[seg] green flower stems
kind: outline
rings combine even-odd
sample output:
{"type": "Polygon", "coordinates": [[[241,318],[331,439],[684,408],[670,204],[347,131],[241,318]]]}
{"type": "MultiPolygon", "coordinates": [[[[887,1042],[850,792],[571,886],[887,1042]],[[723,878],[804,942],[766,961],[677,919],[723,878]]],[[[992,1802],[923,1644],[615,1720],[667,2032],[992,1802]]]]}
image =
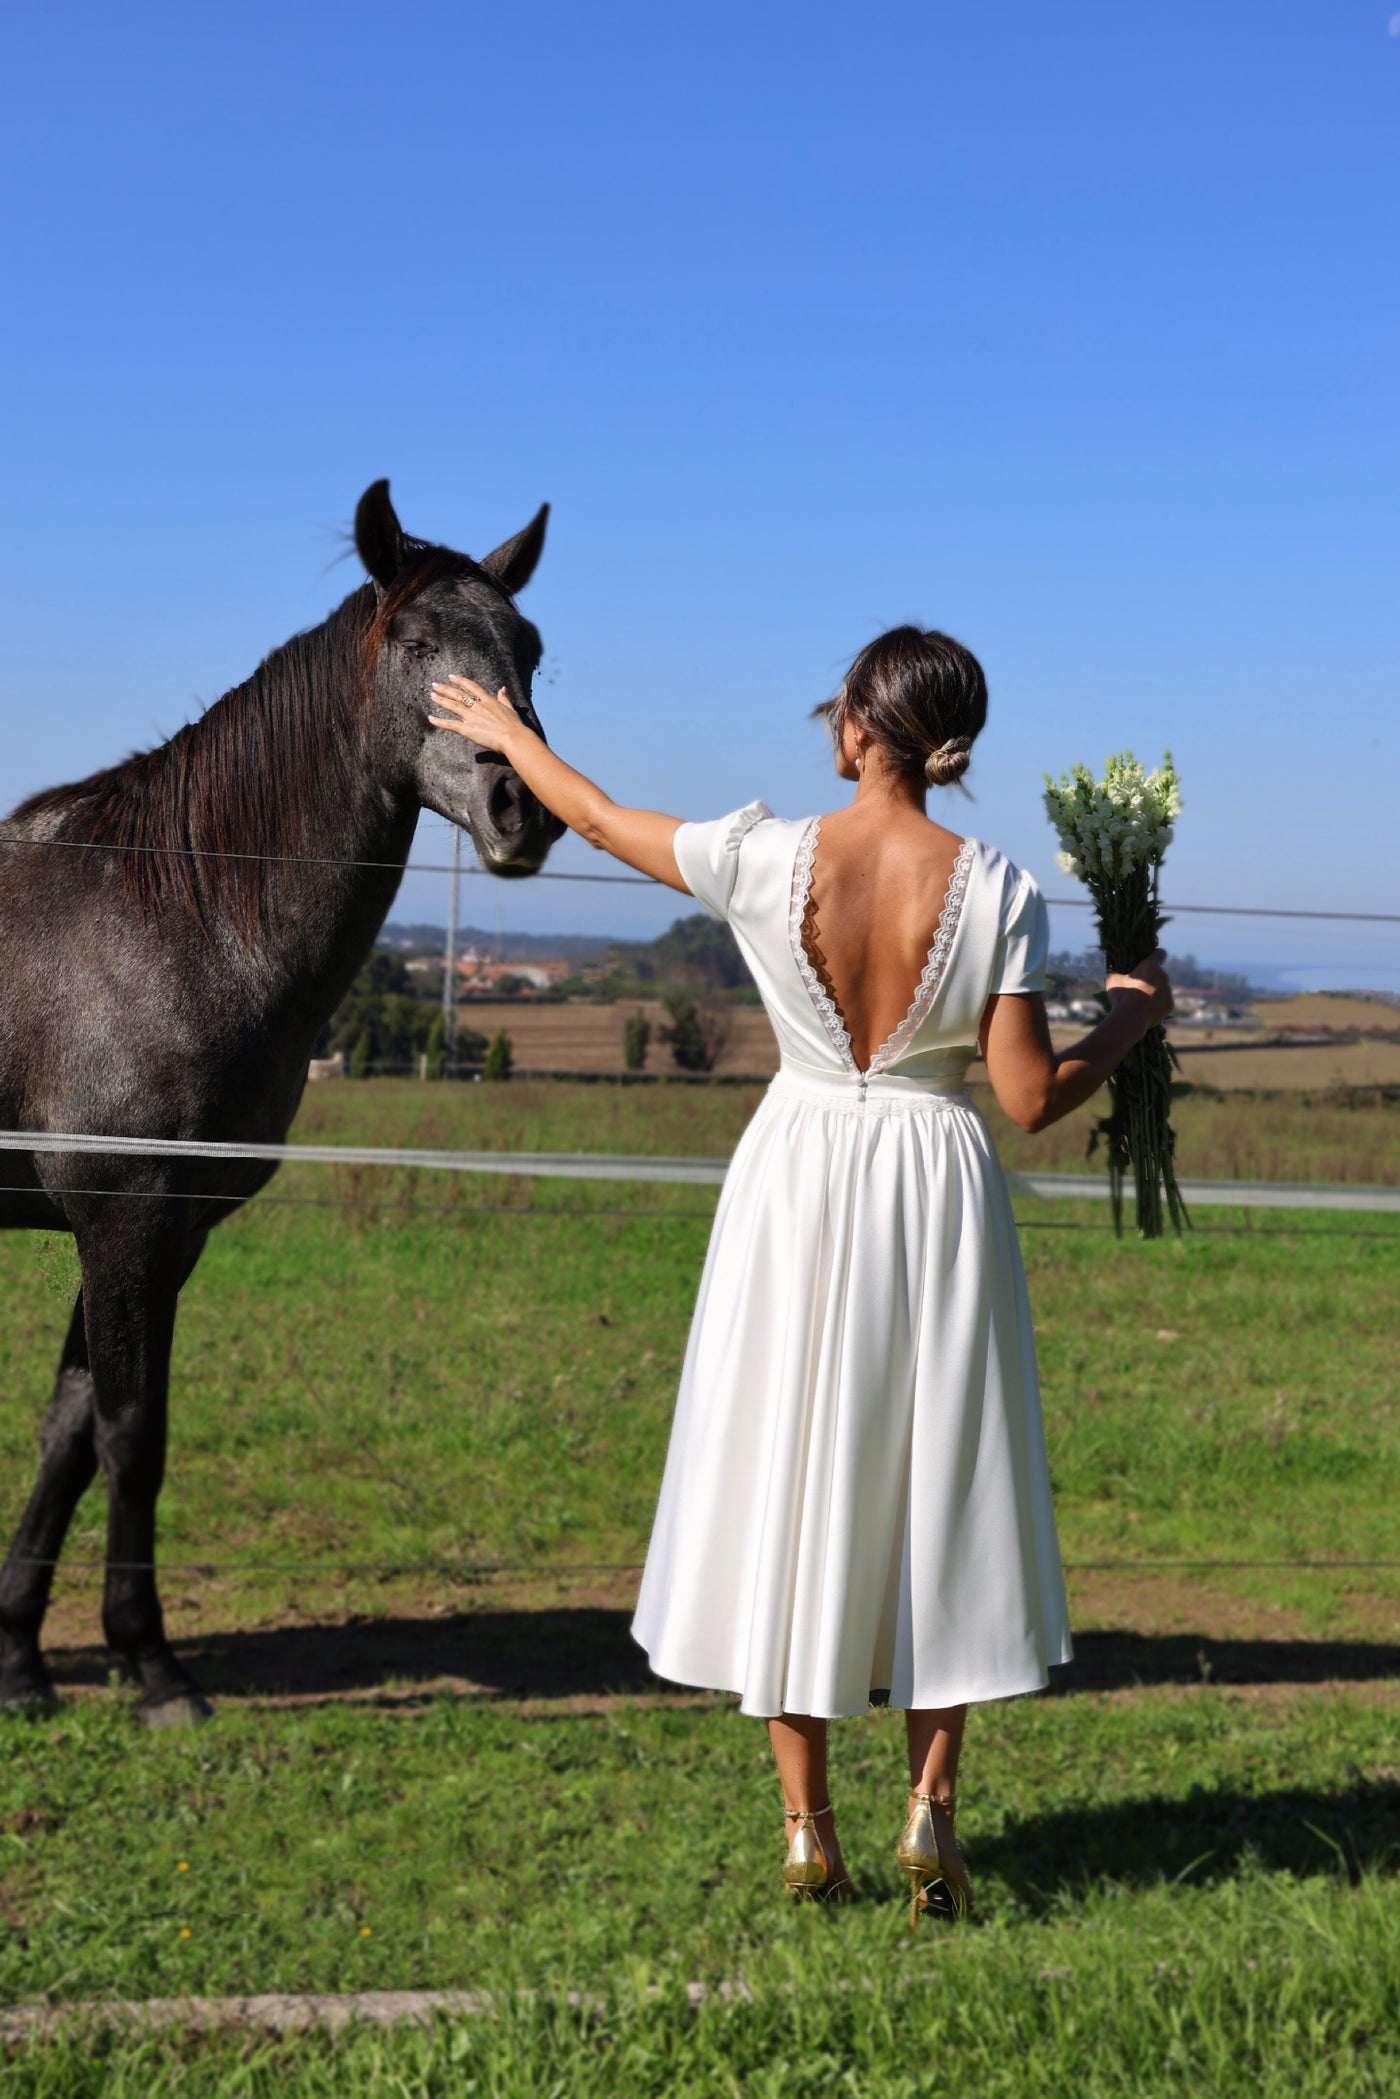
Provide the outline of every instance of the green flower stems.
{"type": "MultiPolygon", "coordinates": [[[[1177,1184],[1174,1165],[1175,1135],[1170,1122],[1171,1081],[1177,1059],[1160,1024],[1130,1051],[1109,1081],[1110,1110],[1098,1125],[1090,1145],[1105,1144],[1115,1230],[1122,1235],[1125,1178],[1133,1178],[1137,1229],[1143,1239],[1159,1238],[1164,1232],[1164,1210],[1178,1234],[1191,1220],[1177,1184]]],[[[1132,868],[1112,884],[1089,884],[1095,901],[1101,945],[1109,972],[1125,973],[1158,947],[1165,923],[1158,904],[1158,862],[1132,868]]]]}

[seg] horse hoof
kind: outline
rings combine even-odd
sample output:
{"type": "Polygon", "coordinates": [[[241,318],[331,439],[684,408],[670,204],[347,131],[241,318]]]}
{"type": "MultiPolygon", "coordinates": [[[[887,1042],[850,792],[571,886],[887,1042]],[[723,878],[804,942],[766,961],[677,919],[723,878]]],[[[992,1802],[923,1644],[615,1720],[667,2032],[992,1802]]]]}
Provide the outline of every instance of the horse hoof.
{"type": "Polygon", "coordinates": [[[12,1714],[21,1717],[38,1717],[52,1712],[58,1708],[60,1701],[51,1684],[43,1683],[34,1685],[0,1689],[0,1713],[12,1714]]]}
{"type": "Polygon", "coordinates": [[[144,1700],[137,1707],[137,1718],[147,1728],[158,1728],[200,1725],[213,1717],[213,1707],[199,1692],[191,1690],[156,1699],[144,1700]]]}

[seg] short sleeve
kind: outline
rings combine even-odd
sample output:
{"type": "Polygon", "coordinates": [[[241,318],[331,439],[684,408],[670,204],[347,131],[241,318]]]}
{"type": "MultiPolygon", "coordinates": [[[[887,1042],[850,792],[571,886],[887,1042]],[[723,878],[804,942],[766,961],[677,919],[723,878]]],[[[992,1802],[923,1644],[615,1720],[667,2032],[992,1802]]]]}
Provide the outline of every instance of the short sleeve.
{"type": "Polygon", "coordinates": [[[673,848],[677,866],[687,889],[715,918],[726,922],[737,875],[740,845],[747,832],[760,822],[770,818],[773,812],[761,801],[756,801],[733,813],[711,821],[682,823],[675,835],[673,848]]]}
{"type": "Polygon", "coordinates": [[[1039,993],[1045,989],[1049,934],[1048,916],[1045,901],[1034,879],[1029,874],[1017,871],[1003,903],[991,993],[1039,993]]]}

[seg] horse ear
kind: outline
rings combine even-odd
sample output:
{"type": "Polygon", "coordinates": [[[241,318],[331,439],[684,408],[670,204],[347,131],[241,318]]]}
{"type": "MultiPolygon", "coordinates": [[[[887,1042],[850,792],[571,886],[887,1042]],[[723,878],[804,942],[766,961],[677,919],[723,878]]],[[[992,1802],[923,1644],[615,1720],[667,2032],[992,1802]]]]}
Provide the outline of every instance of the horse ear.
{"type": "Polygon", "coordinates": [[[528,583],[542,551],[550,506],[545,502],[530,523],[518,534],[504,542],[481,560],[481,567],[513,595],[528,583]]]}
{"type": "Polygon", "coordinates": [[[387,588],[392,583],[403,563],[404,535],[390,499],[388,479],[379,479],[365,491],[358,503],[354,523],[354,542],[360,558],[369,575],[382,587],[387,588]]]}

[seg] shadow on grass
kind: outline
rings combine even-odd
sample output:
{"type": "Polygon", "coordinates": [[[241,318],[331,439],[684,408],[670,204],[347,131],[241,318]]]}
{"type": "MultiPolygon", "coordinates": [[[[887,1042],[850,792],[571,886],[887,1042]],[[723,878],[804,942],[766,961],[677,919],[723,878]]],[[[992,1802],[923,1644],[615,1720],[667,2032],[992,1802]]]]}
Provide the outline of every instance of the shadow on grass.
{"type": "Polygon", "coordinates": [[[1074,1662],[1051,1672],[1051,1690],[1057,1694],[1118,1690],[1157,1685],[1292,1685],[1400,1680],[1400,1644],[1351,1640],[1233,1639],[1188,1632],[1157,1635],[1115,1630],[1076,1634],[1074,1662]]]}
{"type": "Polygon", "coordinates": [[[1040,1913],[1100,1882],[1139,1887],[1166,1883],[1209,1884],[1236,1877],[1247,1860],[1269,1872],[1301,1875],[1340,1874],[1354,1884],[1365,1874],[1400,1870],[1400,1784],[1359,1780],[1342,1790],[1298,1788],[1253,1793],[1192,1787],[1184,1798],[1092,1806],[1009,1819],[1001,1834],[968,1846],[973,1877],[996,1878],[1029,1910],[1040,1913]]]}
{"type": "MultiPolygon", "coordinates": [[[[178,1649],[209,1692],[269,1698],[370,1700],[379,1695],[452,1693],[489,1700],[560,1700],[646,1695],[678,1698],[690,1695],[655,1678],[630,1635],[627,1612],[597,1607],[469,1612],[434,1618],[361,1618],[333,1623],[300,1623],[178,1641],[178,1649]]],[[[1233,1640],[1188,1633],[1154,1636],[1112,1631],[1081,1634],[1074,1663],[1051,1672],[1054,1695],[1172,1685],[1292,1685],[1377,1682],[1400,1677],[1400,1645],[1359,1641],[1233,1640]]],[[[51,1656],[60,1683],[105,1683],[109,1663],[101,1650],[83,1649],[51,1656]]]]}

